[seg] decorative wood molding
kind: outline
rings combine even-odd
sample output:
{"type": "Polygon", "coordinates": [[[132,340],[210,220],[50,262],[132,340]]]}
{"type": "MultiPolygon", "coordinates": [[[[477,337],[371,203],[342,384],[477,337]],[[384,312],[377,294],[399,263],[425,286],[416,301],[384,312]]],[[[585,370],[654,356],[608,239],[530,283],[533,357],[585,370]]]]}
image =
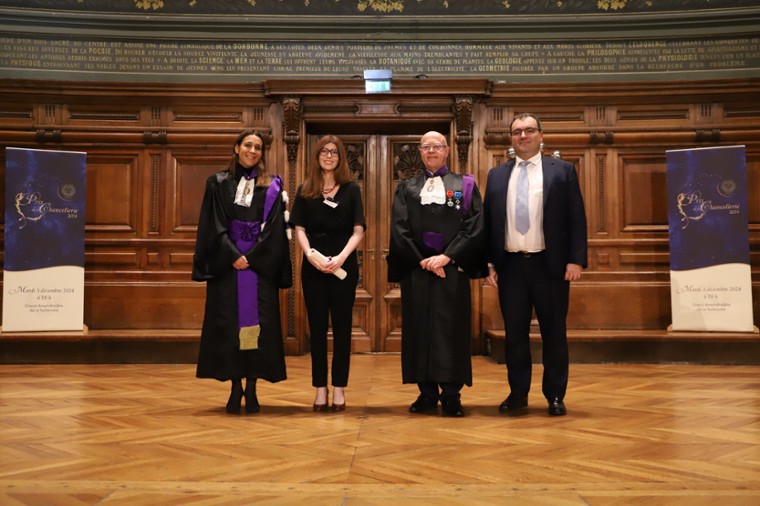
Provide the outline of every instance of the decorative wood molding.
{"type": "Polygon", "coordinates": [[[143,142],[146,144],[168,144],[168,136],[167,131],[163,130],[158,131],[143,131],[143,142]]]}
{"type": "Polygon", "coordinates": [[[469,96],[455,96],[455,131],[459,166],[457,172],[462,173],[467,172],[467,163],[469,156],[469,151],[470,145],[473,139],[472,135],[473,127],[472,119],[473,101],[473,97],[469,96]]]}
{"type": "Polygon", "coordinates": [[[151,192],[150,197],[151,201],[150,216],[150,233],[159,233],[160,231],[159,225],[160,219],[160,169],[161,155],[157,154],[153,154],[151,157],[151,192]]]}
{"type": "MultiPolygon", "coordinates": [[[[282,125],[283,139],[285,143],[288,165],[288,192],[292,199],[295,199],[296,189],[296,166],[301,138],[302,104],[300,96],[286,96],[281,99],[284,120],[282,125]]],[[[295,310],[296,304],[295,289],[292,287],[287,290],[287,336],[293,338],[296,334],[295,310]]],[[[289,250],[291,265],[296,265],[295,258],[295,246],[294,241],[290,241],[289,250]]]]}
{"type": "Polygon", "coordinates": [[[227,114],[211,113],[204,114],[200,113],[185,113],[181,112],[173,114],[175,121],[180,122],[240,122],[242,121],[240,113],[229,113],[227,114]]]}
{"type": "Polygon", "coordinates": [[[604,234],[606,231],[606,208],[605,204],[606,198],[606,180],[605,176],[606,160],[606,156],[602,155],[596,156],[597,174],[597,180],[598,220],[597,231],[604,234]]]}
{"type": "Polygon", "coordinates": [[[283,126],[283,139],[286,145],[288,162],[292,169],[295,178],[295,164],[297,160],[298,149],[301,138],[300,133],[301,116],[302,112],[301,102],[301,98],[297,96],[287,96],[282,99],[282,104],[284,117],[283,126]]]}
{"type": "Polygon", "coordinates": [[[35,135],[35,141],[41,143],[55,142],[54,143],[62,142],[62,129],[37,129],[35,135]]]}
{"type": "Polygon", "coordinates": [[[69,118],[73,120],[80,120],[85,121],[89,120],[96,121],[131,121],[135,122],[140,120],[139,112],[126,113],[124,112],[92,111],[69,111],[69,118]]]}
{"type": "Polygon", "coordinates": [[[502,129],[494,130],[487,129],[485,132],[484,139],[487,149],[503,148],[510,145],[511,141],[509,132],[502,129]]]}
{"type": "Polygon", "coordinates": [[[724,110],[724,116],[727,118],[743,118],[760,117],[760,108],[746,108],[734,109],[725,107],[724,110]]]}
{"type": "Polygon", "coordinates": [[[618,121],[625,121],[636,120],[643,121],[650,121],[653,119],[658,119],[662,120],[669,119],[687,119],[689,115],[689,111],[687,107],[682,109],[672,110],[652,109],[629,111],[620,111],[618,114],[618,121]]]}
{"type": "Polygon", "coordinates": [[[705,130],[696,130],[695,142],[699,143],[716,143],[720,142],[721,138],[721,130],[716,128],[717,129],[705,130]]]}
{"type": "Polygon", "coordinates": [[[355,115],[359,113],[360,108],[358,104],[354,102],[347,104],[323,103],[313,103],[303,104],[303,110],[304,114],[348,114],[355,115]]]}
{"type": "Polygon", "coordinates": [[[25,110],[4,110],[0,111],[0,119],[32,119],[33,115],[31,109],[25,110]]]}
{"type": "Polygon", "coordinates": [[[601,132],[591,131],[589,134],[589,144],[613,144],[614,140],[614,133],[611,131],[601,132]]]}

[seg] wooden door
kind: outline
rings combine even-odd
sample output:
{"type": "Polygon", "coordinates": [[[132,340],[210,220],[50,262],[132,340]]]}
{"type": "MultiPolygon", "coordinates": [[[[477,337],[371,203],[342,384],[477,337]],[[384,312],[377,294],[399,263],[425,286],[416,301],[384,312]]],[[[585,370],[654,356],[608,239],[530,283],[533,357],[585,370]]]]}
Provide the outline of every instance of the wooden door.
{"type": "MultiPolygon", "coordinates": [[[[388,251],[391,209],[394,191],[399,182],[422,171],[424,167],[417,148],[420,135],[338,134],[346,148],[349,166],[361,188],[367,227],[363,240],[357,250],[359,265],[359,280],[353,318],[353,352],[398,352],[401,348],[401,310],[399,285],[387,281],[386,255],[388,251]]],[[[309,138],[309,153],[313,148],[320,136],[312,134],[309,138]]]]}

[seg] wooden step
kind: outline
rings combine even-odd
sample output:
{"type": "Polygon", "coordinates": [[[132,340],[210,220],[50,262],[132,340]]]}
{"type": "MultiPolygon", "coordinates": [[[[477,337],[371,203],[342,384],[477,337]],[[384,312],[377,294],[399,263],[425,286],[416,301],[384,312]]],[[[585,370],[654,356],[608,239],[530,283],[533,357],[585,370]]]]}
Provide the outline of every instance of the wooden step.
{"type": "Polygon", "coordinates": [[[201,329],[138,329],[96,330],[83,329],[83,332],[32,332],[16,333],[0,332],[0,364],[84,363],[196,363],[201,329]]]}
{"type": "MultiPolygon", "coordinates": [[[[665,330],[632,330],[574,329],[568,331],[568,337],[571,362],[582,363],[683,363],[706,364],[735,364],[756,365],[760,364],[760,335],[757,331],[748,333],[730,332],[676,332],[665,330]]],[[[487,354],[499,363],[505,363],[504,352],[505,331],[501,329],[486,331],[487,354]]],[[[533,362],[541,363],[541,340],[540,335],[537,331],[530,334],[533,362]]]]}
{"type": "MultiPolygon", "coordinates": [[[[200,329],[118,329],[114,330],[86,330],[82,332],[42,332],[14,333],[0,332],[0,364],[91,363],[196,363],[200,334],[200,329]]],[[[568,331],[571,363],[674,363],[760,365],[760,333],[700,332],[669,332],[665,330],[575,330],[568,331]]],[[[504,363],[504,330],[490,330],[485,332],[486,354],[499,363],[504,363]]],[[[531,334],[531,348],[534,362],[541,363],[541,340],[537,331],[531,334]]]]}

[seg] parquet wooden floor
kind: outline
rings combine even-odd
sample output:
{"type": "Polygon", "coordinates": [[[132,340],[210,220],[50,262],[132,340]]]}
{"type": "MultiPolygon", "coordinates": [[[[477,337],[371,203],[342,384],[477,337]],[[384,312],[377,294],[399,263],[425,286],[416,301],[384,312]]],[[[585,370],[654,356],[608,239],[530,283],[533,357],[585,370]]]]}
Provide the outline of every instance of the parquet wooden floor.
{"type": "Polygon", "coordinates": [[[541,365],[536,366],[530,411],[525,417],[511,418],[499,414],[496,408],[506,395],[506,369],[485,357],[474,357],[474,386],[462,392],[468,416],[462,419],[408,414],[407,407],[416,396],[416,386],[400,384],[400,358],[396,355],[353,355],[346,413],[312,413],[309,357],[287,357],[289,381],[259,384],[260,414],[232,416],[223,412],[229,384],[194,378],[194,365],[0,365],[0,504],[74,506],[235,505],[458,505],[528,504],[549,505],[760,505],[760,368],[749,366],[572,364],[567,417],[550,418],[540,394],[541,365]]]}

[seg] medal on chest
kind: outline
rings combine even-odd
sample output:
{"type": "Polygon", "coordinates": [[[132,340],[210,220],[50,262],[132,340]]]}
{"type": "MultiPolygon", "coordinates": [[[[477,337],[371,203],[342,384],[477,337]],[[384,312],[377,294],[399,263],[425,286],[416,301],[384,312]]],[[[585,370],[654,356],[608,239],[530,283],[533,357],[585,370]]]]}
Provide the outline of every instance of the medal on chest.
{"type": "Polygon", "coordinates": [[[454,193],[451,189],[446,192],[446,204],[449,208],[454,206],[453,196],[454,198],[454,193]]]}

